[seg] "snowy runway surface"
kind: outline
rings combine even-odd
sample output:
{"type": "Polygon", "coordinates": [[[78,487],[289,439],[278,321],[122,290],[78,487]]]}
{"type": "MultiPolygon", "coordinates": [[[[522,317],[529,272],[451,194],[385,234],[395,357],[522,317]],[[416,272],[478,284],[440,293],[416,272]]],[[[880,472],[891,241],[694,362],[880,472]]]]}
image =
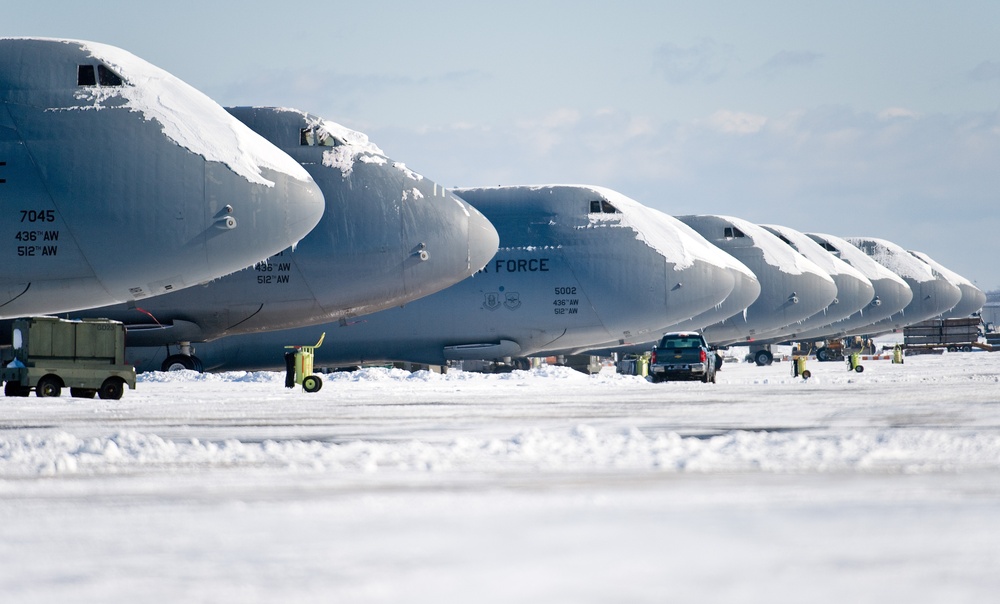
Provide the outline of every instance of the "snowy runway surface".
{"type": "Polygon", "coordinates": [[[1000,354],[960,353],[909,357],[903,365],[871,360],[859,375],[839,363],[810,363],[810,381],[791,377],[789,363],[763,367],[727,362],[716,383],[650,383],[641,378],[603,374],[590,377],[557,367],[493,376],[456,372],[443,375],[377,369],[325,376],[324,388],[316,394],[284,389],[282,373],[149,373],[121,400],[0,398],[0,593],[9,602],[100,601],[126,597],[135,601],[562,602],[933,602],[992,601],[1000,590],[1000,354]]]}

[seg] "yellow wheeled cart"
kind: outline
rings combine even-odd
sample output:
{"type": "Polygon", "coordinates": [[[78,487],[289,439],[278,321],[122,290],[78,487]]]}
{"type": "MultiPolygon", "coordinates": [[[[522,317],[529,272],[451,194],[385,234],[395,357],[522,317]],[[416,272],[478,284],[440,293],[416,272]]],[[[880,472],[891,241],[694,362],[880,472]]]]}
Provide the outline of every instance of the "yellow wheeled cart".
{"type": "Polygon", "coordinates": [[[290,389],[297,384],[301,385],[304,391],[311,393],[319,391],[322,386],[322,379],[318,376],[313,374],[314,366],[314,351],[321,346],[325,336],[325,331],[314,346],[288,346],[284,347],[295,351],[285,353],[286,370],[286,377],[285,386],[290,389]]]}

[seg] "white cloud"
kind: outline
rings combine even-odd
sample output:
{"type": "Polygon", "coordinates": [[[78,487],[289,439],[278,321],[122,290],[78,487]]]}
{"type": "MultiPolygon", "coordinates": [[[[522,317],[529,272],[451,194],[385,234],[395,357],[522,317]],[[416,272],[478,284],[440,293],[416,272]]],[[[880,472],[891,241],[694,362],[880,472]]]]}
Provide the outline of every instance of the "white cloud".
{"type": "Polygon", "coordinates": [[[743,135],[756,133],[761,131],[768,122],[768,118],[764,116],[743,112],[724,110],[719,110],[708,117],[705,122],[708,127],[720,132],[728,134],[738,134],[743,135]]]}
{"type": "Polygon", "coordinates": [[[665,79],[672,84],[685,84],[693,82],[711,82],[720,78],[725,72],[733,56],[733,47],[720,43],[710,38],[702,38],[690,46],[682,46],[669,42],[661,45],[654,55],[654,66],[657,71],[661,72],[665,79]]]}
{"type": "Polygon", "coordinates": [[[915,119],[921,117],[918,112],[908,109],[900,107],[890,107],[878,113],[878,118],[884,121],[896,119],[915,119]]]}

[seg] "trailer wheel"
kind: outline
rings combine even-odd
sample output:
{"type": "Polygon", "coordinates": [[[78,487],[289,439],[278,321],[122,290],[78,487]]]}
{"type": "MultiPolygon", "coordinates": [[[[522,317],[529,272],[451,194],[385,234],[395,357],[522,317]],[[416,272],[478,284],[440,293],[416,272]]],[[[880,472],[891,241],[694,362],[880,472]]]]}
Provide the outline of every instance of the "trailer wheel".
{"type": "Polygon", "coordinates": [[[97,394],[97,390],[90,388],[80,388],[70,387],[70,395],[75,398],[80,398],[93,399],[97,394]]]}
{"type": "Polygon", "coordinates": [[[115,377],[108,377],[103,383],[98,392],[101,399],[118,400],[122,397],[124,390],[124,382],[121,378],[115,377]]]}
{"type": "Polygon", "coordinates": [[[759,350],[754,354],[753,358],[755,363],[759,366],[763,366],[772,364],[773,360],[773,356],[770,351],[764,350],[759,350]]]}
{"type": "Polygon", "coordinates": [[[61,394],[62,383],[58,377],[51,375],[46,375],[38,380],[35,390],[38,397],[59,397],[61,394]]]}
{"type": "Polygon", "coordinates": [[[315,375],[310,375],[303,378],[302,385],[306,393],[314,393],[320,390],[322,386],[322,379],[315,375]]]}
{"type": "Polygon", "coordinates": [[[857,365],[854,369],[855,372],[860,373],[864,371],[864,367],[861,365],[857,365]]]}

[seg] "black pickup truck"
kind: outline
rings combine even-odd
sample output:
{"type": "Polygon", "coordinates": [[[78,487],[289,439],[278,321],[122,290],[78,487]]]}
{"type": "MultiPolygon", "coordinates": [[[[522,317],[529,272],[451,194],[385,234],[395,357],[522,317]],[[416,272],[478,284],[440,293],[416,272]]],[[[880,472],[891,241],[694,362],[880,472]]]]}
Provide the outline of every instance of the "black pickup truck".
{"type": "Polygon", "coordinates": [[[659,382],[667,380],[700,380],[706,383],[716,381],[716,370],[715,353],[711,351],[703,336],[696,332],[676,332],[665,334],[652,352],[649,369],[649,374],[653,382],[659,382]]]}

